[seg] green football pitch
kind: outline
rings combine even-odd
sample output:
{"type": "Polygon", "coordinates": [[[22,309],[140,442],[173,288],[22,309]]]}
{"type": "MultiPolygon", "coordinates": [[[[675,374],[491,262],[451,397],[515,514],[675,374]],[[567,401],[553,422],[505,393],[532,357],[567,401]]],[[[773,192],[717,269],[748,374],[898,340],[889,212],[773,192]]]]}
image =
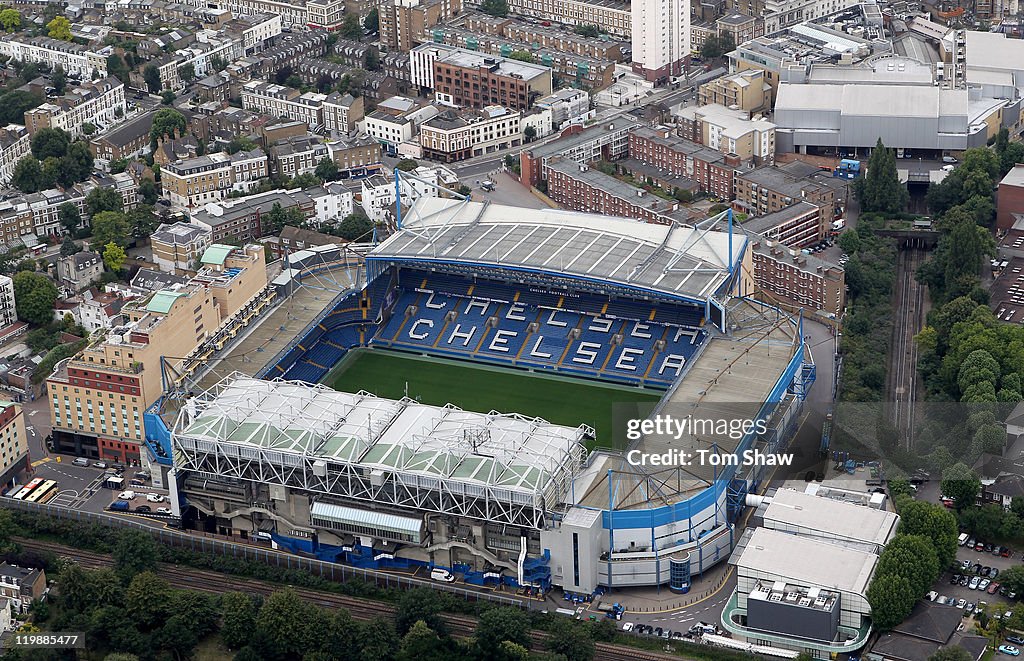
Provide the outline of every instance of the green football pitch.
{"type": "Polygon", "coordinates": [[[601,384],[581,379],[532,373],[508,368],[494,367],[376,349],[360,349],[351,353],[325,377],[324,383],[337,390],[351,392],[365,390],[379,396],[398,399],[406,395],[429,405],[453,404],[467,411],[482,412],[497,411],[541,418],[553,423],[571,426],[586,424],[596,429],[596,440],[590,445],[610,448],[621,444],[612,440],[613,410],[633,418],[637,406],[647,409],[661,398],[662,392],[601,384]]]}

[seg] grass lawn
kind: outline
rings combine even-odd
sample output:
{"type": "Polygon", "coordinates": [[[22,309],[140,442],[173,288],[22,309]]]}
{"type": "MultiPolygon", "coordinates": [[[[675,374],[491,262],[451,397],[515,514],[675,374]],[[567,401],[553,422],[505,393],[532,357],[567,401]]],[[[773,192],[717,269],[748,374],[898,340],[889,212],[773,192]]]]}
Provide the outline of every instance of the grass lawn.
{"type": "MultiPolygon", "coordinates": [[[[337,390],[351,392],[365,390],[382,397],[399,398],[404,396],[407,383],[409,396],[430,405],[454,404],[467,411],[486,412],[493,410],[542,418],[553,423],[571,426],[586,424],[596,429],[597,439],[591,446],[613,447],[612,434],[614,405],[654,404],[663,394],[656,391],[607,385],[575,378],[544,375],[517,370],[373,349],[354,351],[325,378],[324,382],[337,390]]],[[[628,410],[627,405],[618,410],[628,410]]]]}

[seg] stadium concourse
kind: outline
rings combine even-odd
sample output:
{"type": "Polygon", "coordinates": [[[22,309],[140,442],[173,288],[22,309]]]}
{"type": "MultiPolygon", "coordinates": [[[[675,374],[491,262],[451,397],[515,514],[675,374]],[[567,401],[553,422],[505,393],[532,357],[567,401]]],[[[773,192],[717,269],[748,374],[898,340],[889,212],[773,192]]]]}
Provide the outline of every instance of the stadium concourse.
{"type": "MultiPolygon", "coordinates": [[[[199,511],[198,527],[228,535],[270,535],[281,548],[362,567],[445,571],[468,583],[545,591],[555,586],[583,594],[611,587],[667,585],[678,592],[729,555],[746,496],[763,481],[765,466],[705,465],[640,466],[628,459],[635,454],[706,451],[720,456],[753,448],[770,454],[785,447],[815,374],[799,319],[752,299],[751,256],[744,237],[702,226],[662,226],[587,214],[428,198],[418,200],[401,221],[400,229],[366,255],[366,286],[341,295],[255,377],[233,375],[185,403],[169,437],[174,450],[176,490],[199,511]],[[496,386],[495,402],[472,413],[450,404],[404,396],[379,397],[352,383],[341,393],[321,383],[361,355],[372,353],[408,361],[401,374],[419,374],[441,363],[485,370],[496,386]],[[665,436],[607,437],[573,416],[574,401],[594,386],[612,388],[626,404],[634,392],[659,401],[644,408],[624,404],[621,415],[766,420],[765,427],[737,434],[715,430],[665,436]],[[513,407],[512,377],[547,387],[562,404],[559,425],[513,407]]],[[[441,384],[437,398],[461,385],[441,384]]],[[[301,280],[302,267],[288,271],[301,280]]]]}

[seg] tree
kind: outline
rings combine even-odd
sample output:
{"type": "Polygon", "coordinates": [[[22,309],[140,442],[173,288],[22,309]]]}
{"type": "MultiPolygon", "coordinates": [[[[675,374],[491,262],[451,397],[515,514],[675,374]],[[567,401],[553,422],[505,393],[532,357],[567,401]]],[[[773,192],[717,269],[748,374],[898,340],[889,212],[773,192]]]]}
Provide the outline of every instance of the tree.
{"type": "Polygon", "coordinates": [[[347,13],[339,30],[342,37],[355,41],[360,41],[363,36],[362,28],[359,21],[358,16],[354,13],[347,13]]]}
{"type": "Polygon", "coordinates": [[[360,658],[366,661],[390,661],[395,658],[400,642],[391,623],[382,617],[360,624],[360,635],[361,651],[360,658]]]}
{"type": "Polygon", "coordinates": [[[123,266],[126,256],[125,250],[115,243],[111,242],[106,244],[102,255],[104,264],[110,271],[116,273],[120,271],[123,266]]]}
{"type": "Polygon", "coordinates": [[[153,179],[146,177],[139,185],[138,192],[145,204],[152,205],[156,203],[159,197],[156,185],[153,179]]]}
{"type": "Polygon", "coordinates": [[[84,141],[79,140],[71,143],[65,155],[61,158],[60,165],[62,172],[62,179],[70,183],[66,185],[86,180],[92,172],[94,163],[94,158],[89,150],[88,144],[84,141]]]}
{"type": "Polygon", "coordinates": [[[904,620],[910,613],[914,604],[918,598],[907,578],[903,576],[891,574],[877,574],[869,587],[866,595],[871,608],[871,617],[876,628],[883,631],[891,629],[904,620]]]}
{"type": "Polygon", "coordinates": [[[912,500],[900,510],[901,520],[898,533],[906,535],[919,535],[930,539],[938,557],[940,567],[944,568],[949,566],[956,554],[958,533],[956,518],[943,506],[923,501],[912,500]]]}
{"type": "MultiPolygon", "coordinates": [[[[142,572],[156,570],[158,550],[156,544],[151,535],[140,530],[127,529],[119,532],[112,553],[115,567],[125,579],[129,579],[142,572]]],[[[108,261],[107,253],[113,249],[120,252],[122,263],[124,258],[124,252],[117,244],[109,243],[104,253],[104,262],[108,261]]],[[[108,263],[108,268],[119,271],[120,265],[112,267],[108,263]]]]}
{"type": "Polygon", "coordinates": [[[395,625],[398,635],[403,636],[418,622],[424,623],[429,630],[439,635],[446,635],[448,630],[447,624],[442,615],[444,607],[443,593],[427,588],[418,588],[403,592],[399,599],[395,616],[395,625]]]}
{"type": "Polygon", "coordinates": [[[255,631],[265,646],[263,653],[266,659],[279,659],[290,658],[294,655],[301,656],[306,650],[308,642],[306,637],[307,631],[306,614],[310,607],[289,589],[274,593],[266,599],[259,611],[256,621],[255,631]]]}
{"type": "MultiPolygon", "coordinates": [[[[95,216],[104,212],[120,212],[123,207],[123,201],[119,192],[112,188],[106,188],[98,187],[91,190],[85,199],[85,204],[87,212],[90,216],[95,216]]],[[[95,234],[95,219],[94,222],[93,220],[95,234]]],[[[107,241],[101,244],[105,245],[107,241]]]]}
{"type": "Polygon", "coordinates": [[[60,129],[46,128],[41,128],[32,137],[30,145],[33,156],[40,161],[50,157],[62,157],[66,154],[71,141],[69,135],[64,131],[60,129]]]}
{"type": "Polygon", "coordinates": [[[338,178],[339,171],[337,166],[332,159],[328,157],[324,157],[318,164],[314,172],[315,176],[323,182],[333,181],[338,178]]]}
{"type": "Polygon", "coordinates": [[[483,0],[479,7],[480,10],[492,16],[501,17],[507,16],[509,9],[507,0],[483,0]]]}
{"type": "Polygon", "coordinates": [[[250,151],[257,148],[258,146],[252,139],[242,136],[238,136],[234,138],[227,144],[226,149],[227,153],[234,154],[243,151],[250,151]]]}
{"type": "Polygon", "coordinates": [[[190,62],[183,65],[178,68],[178,75],[186,84],[190,84],[196,77],[195,69],[193,64],[190,62]]]}
{"type": "Polygon", "coordinates": [[[172,603],[172,590],[169,583],[152,572],[146,571],[136,575],[131,581],[125,595],[124,604],[131,613],[133,618],[142,628],[151,630],[164,621],[171,615],[172,603]]]}
{"type": "Polygon", "coordinates": [[[949,645],[940,649],[929,657],[927,661],[974,661],[974,657],[962,647],[949,645]]]}
{"type": "Polygon", "coordinates": [[[159,226],[161,222],[160,216],[155,212],[153,206],[148,204],[143,203],[138,205],[130,211],[126,215],[131,231],[132,236],[136,238],[142,238],[147,237],[153,233],[159,226]]]}
{"type": "Polygon", "coordinates": [[[302,190],[319,186],[321,182],[314,174],[308,172],[297,175],[290,180],[286,186],[286,188],[291,189],[297,188],[302,190]]]}
{"type": "Polygon", "coordinates": [[[62,258],[76,254],[82,250],[81,246],[73,241],[70,235],[65,236],[61,246],[60,255],[62,258]]]}
{"type": "Polygon", "coordinates": [[[172,106],[176,98],[175,92],[169,89],[166,89],[161,92],[161,104],[168,106],[172,106]]]}
{"type": "Polygon", "coordinates": [[[583,626],[573,620],[558,619],[548,639],[548,648],[553,654],[563,656],[569,661],[588,661],[593,657],[595,649],[594,641],[583,626]]]}
{"type": "Polygon", "coordinates": [[[161,90],[162,86],[162,82],[160,77],[159,70],[154,64],[147,64],[143,69],[143,78],[149,92],[155,94],[161,90]]]}
{"type": "Polygon", "coordinates": [[[531,142],[533,140],[537,137],[537,132],[535,127],[531,126],[527,126],[524,130],[524,136],[527,142],[531,142]]]}
{"type": "Polygon", "coordinates": [[[18,545],[13,540],[13,535],[17,532],[17,528],[10,510],[4,509],[0,509],[0,553],[7,553],[19,551],[18,545]]]}
{"type": "MultiPolygon", "coordinates": [[[[379,13],[377,8],[373,7],[364,18],[362,24],[364,30],[372,34],[375,34],[379,32],[379,13]]],[[[2,16],[0,16],[0,20],[2,20],[2,16]]]]}
{"type": "Polygon", "coordinates": [[[22,21],[20,13],[16,10],[9,8],[7,8],[0,11],[0,25],[6,32],[14,32],[20,29],[22,21]]]}
{"type": "Polygon", "coordinates": [[[354,213],[345,217],[336,230],[337,235],[349,241],[364,242],[371,240],[373,229],[373,223],[364,213],[354,213]]]}
{"type": "Polygon", "coordinates": [[[412,171],[418,168],[419,164],[416,160],[412,159],[401,159],[396,165],[396,169],[407,172],[412,171]]]}
{"type": "Polygon", "coordinates": [[[153,122],[150,132],[150,143],[151,151],[155,151],[159,140],[163,138],[174,138],[177,136],[184,136],[187,129],[187,121],[184,115],[180,112],[172,108],[162,108],[155,113],[153,122]]]}
{"type": "Polygon", "coordinates": [[[84,135],[89,136],[95,133],[97,129],[95,125],[90,122],[83,122],[81,129],[84,135]]]}
{"type": "Polygon", "coordinates": [[[855,184],[855,190],[862,207],[862,212],[900,213],[904,211],[909,197],[906,186],[900,183],[896,169],[895,155],[893,151],[886,148],[879,137],[868,161],[866,175],[858,179],[855,184]]]}
{"type": "Polygon", "coordinates": [[[47,325],[53,318],[53,308],[58,296],[56,285],[44,275],[30,271],[20,271],[13,276],[17,317],[23,321],[38,325],[47,325]]]}
{"type": "Polygon", "coordinates": [[[397,656],[397,661],[446,661],[451,656],[444,642],[424,621],[418,619],[409,629],[402,639],[397,656]]]}
{"type": "Polygon", "coordinates": [[[57,95],[63,96],[67,89],[67,77],[62,66],[58,64],[51,75],[51,83],[57,95]]]}
{"type": "Polygon", "coordinates": [[[139,661],[139,657],[133,654],[127,653],[123,653],[120,652],[116,653],[108,654],[105,658],[104,656],[104,661],[139,661]]]}
{"type": "Polygon", "coordinates": [[[499,660],[509,658],[503,655],[502,643],[506,641],[528,648],[530,647],[530,624],[528,618],[522,611],[509,607],[503,607],[487,610],[480,616],[475,636],[477,650],[481,658],[499,660]]]}
{"type": "Polygon", "coordinates": [[[937,554],[929,538],[917,535],[897,535],[884,550],[879,559],[877,573],[882,574],[890,573],[906,577],[910,582],[916,596],[923,596],[941,573],[937,554]]]}
{"type": "Polygon", "coordinates": [[[48,23],[46,25],[49,37],[55,39],[66,41],[72,41],[72,35],[70,29],[71,25],[69,20],[63,16],[57,16],[48,23]]]}
{"type": "Polygon", "coordinates": [[[124,59],[118,53],[113,53],[107,57],[106,66],[108,75],[116,77],[123,83],[128,83],[130,70],[124,59]]]}
{"type": "Polygon", "coordinates": [[[700,54],[703,59],[709,60],[713,60],[722,56],[734,50],[736,46],[734,39],[731,34],[727,33],[719,36],[713,34],[706,39],[700,50],[700,54]]]}
{"type": "Polygon", "coordinates": [[[534,63],[534,58],[532,54],[528,51],[520,50],[516,50],[511,53],[508,57],[511,59],[525,62],[530,63],[534,63]]]}
{"type": "Polygon", "coordinates": [[[594,39],[599,37],[601,32],[598,26],[590,24],[578,25],[572,29],[575,33],[588,38],[594,39]]]}
{"type": "Polygon", "coordinates": [[[375,47],[368,48],[364,57],[364,69],[367,71],[378,71],[380,68],[380,60],[379,53],[375,47]]]}
{"type": "Polygon", "coordinates": [[[103,211],[92,217],[93,245],[105,246],[110,243],[115,243],[122,247],[126,247],[130,241],[131,228],[125,214],[115,211],[103,211]]]}
{"type": "Polygon", "coordinates": [[[238,592],[228,592],[221,597],[221,624],[220,635],[225,646],[229,649],[235,650],[240,649],[247,644],[255,627],[258,611],[252,599],[248,595],[238,592]]]}
{"type": "Polygon", "coordinates": [[[45,179],[41,162],[33,156],[26,156],[17,162],[14,169],[11,180],[11,184],[19,190],[25,193],[34,193],[45,188],[45,179]]]}
{"type": "MultiPolygon", "coordinates": [[[[947,470],[943,475],[941,486],[943,494],[953,499],[958,511],[975,504],[980,488],[980,481],[973,471],[963,463],[956,463],[947,470]]],[[[1002,439],[1005,440],[1005,432],[1002,439]]]]}

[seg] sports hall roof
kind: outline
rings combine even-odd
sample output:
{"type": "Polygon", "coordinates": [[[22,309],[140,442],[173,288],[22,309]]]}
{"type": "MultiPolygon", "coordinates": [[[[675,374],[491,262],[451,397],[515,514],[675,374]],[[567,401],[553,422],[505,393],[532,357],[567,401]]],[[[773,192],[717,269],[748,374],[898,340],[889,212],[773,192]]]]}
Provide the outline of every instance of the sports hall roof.
{"type": "Polygon", "coordinates": [[[334,462],[355,463],[373,469],[425,475],[450,481],[498,487],[523,493],[545,493],[555,481],[566,484],[583,460],[582,430],[551,424],[541,419],[501,413],[471,413],[450,405],[443,407],[425,405],[410,399],[390,400],[367,393],[346,393],[298,381],[267,381],[234,374],[183,410],[175,426],[174,437],[211,441],[326,459],[334,462]]]}
{"type": "MultiPolygon", "coordinates": [[[[417,199],[400,230],[371,252],[367,259],[456,263],[471,266],[483,265],[583,279],[701,302],[717,292],[730,277],[729,240],[728,233],[699,230],[680,225],[660,225],[596,214],[547,209],[539,210],[438,198],[417,199]]],[[[736,264],[744,250],[745,238],[734,234],[731,262],[736,264]]]]}

